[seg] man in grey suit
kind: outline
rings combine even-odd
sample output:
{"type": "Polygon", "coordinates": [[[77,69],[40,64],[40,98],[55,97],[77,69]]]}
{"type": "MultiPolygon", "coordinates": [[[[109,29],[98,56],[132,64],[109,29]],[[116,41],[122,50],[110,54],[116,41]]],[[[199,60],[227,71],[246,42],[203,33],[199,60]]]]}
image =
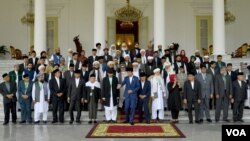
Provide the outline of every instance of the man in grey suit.
{"type": "MultiPolygon", "coordinates": [[[[213,81],[213,86],[215,82],[215,77],[217,72],[218,72],[216,69],[216,62],[215,61],[211,61],[210,63],[210,67],[207,69],[207,73],[210,74],[211,74],[213,81]]],[[[216,97],[215,93],[213,93],[213,97],[211,100],[210,98],[209,105],[211,111],[214,107],[215,110],[216,104],[216,97]]]]}
{"type": "Polygon", "coordinates": [[[187,104],[188,109],[189,123],[192,124],[193,124],[192,106],[194,105],[195,111],[195,123],[200,123],[199,117],[199,113],[201,98],[201,86],[199,81],[195,80],[195,74],[192,72],[191,71],[188,75],[188,79],[184,84],[184,104],[187,104]]]}
{"type": "Polygon", "coordinates": [[[234,103],[233,114],[233,121],[235,122],[239,121],[240,122],[245,122],[242,120],[244,107],[244,102],[247,98],[247,91],[248,87],[246,82],[244,80],[244,76],[243,72],[238,72],[237,76],[237,80],[233,82],[233,93],[232,97],[231,102],[234,103]]]}
{"type": "Polygon", "coordinates": [[[195,76],[198,81],[200,82],[202,91],[201,92],[202,97],[201,95],[200,113],[200,120],[201,124],[203,121],[204,113],[205,111],[207,122],[212,122],[211,117],[210,119],[209,106],[209,99],[212,98],[213,98],[213,94],[214,90],[213,81],[212,75],[207,73],[207,69],[205,65],[201,65],[201,73],[200,73],[195,76]]]}
{"type": "Polygon", "coordinates": [[[228,117],[228,115],[229,101],[232,96],[232,82],[230,76],[227,75],[226,67],[224,66],[222,66],[220,70],[220,74],[217,74],[215,77],[215,85],[216,103],[215,120],[217,123],[220,119],[221,108],[222,110],[223,108],[223,121],[228,122],[229,122],[228,117]]]}

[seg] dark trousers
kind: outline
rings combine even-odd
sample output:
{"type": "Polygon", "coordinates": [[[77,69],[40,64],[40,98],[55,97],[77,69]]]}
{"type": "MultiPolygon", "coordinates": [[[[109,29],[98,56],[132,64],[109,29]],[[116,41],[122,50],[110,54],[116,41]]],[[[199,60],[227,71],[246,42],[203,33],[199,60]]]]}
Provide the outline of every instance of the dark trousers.
{"type": "Polygon", "coordinates": [[[12,115],[12,121],[14,121],[15,122],[17,118],[16,107],[16,102],[10,102],[8,103],[4,103],[4,110],[5,116],[4,120],[5,122],[9,122],[10,115],[10,111],[12,115]]]}
{"type": "Polygon", "coordinates": [[[132,97],[130,94],[129,96],[125,98],[125,107],[126,121],[132,123],[130,122],[134,122],[134,116],[136,105],[137,98],[136,100],[136,98],[132,98],[132,97]]]}
{"type": "Polygon", "coordinates": [[[26,121],[31,122],[32,121],[31,116],[31,104],[30,99],[26,99],[28,100],[23,100],[20,102],[21,114],[21,121],[26,121]]]}
{"type": "Polygon", "coordinates": [[[215,120],[218,120],[216,121],[220,120],[221,109],[223,109],[223,120],[227,120],[228,118],[228,114],[229,102],[229,98],[228,98],[224,96],[225,97],[220,97],[220,98],[216,100],[216,107],[215,116],[215,120]]]}
{"type": "Polygon", "coordinates": [[[216,95],[214,93],[212,100],[210,97],[209,102],[209,109],[212,110],[214,106],[214,110],[216,107],[216,95]]]}
{"type": "Polygon", "coordinates": [[[143,113],[142,109],[144,109],[144,115],[145,113],[144,117],[145,115],[145,119],[148,123],[150,120],[150,116],[148,106],[148,99],[141,99],[140,98],[138,107],[139,113],[139,120],[142,121],[143,119],[143,113]]]}
{"type": "Polygon", "coordinates": [[[193,121],[192,107],[194,104],[195,116],[195,121],[198,121],[199,119],[199,115],[200,107],[198,103],[198,101],[188,101],[187,103],[188,109],[188,113],[189,121],[193,121]]]}
{"type": "Polygon", "coordinates": [[[233,115],[233,120],[238,121],[238,120],[242,120],[244,107],[244,101],[236,101],[234,102],[233,115]]]}
{"type": "Polygon", "coordinates": [[[74,113],[73,115],[74,107],[77,112],[76,121],[80,121],[81,113],[81,100],[79,99],[74,99],[76,100],[72,100],[70,101],[69,112],[71,120],[72,121],[74,121],[74,113]]]}
{"type": "Polygon", "coordinates": [[[53,121],[58,121],[58,117],[57,112],[59,108],[59,121],[62,122],[64,121],[64,100],[62,98],[58,99],[56,98],[52,100],[53,110],[53,121]]]}
{"type": "Polygon", "coordinates": [[[171,110],[172,119],[178,119],[179,114],[179,110],[171,110]]]}

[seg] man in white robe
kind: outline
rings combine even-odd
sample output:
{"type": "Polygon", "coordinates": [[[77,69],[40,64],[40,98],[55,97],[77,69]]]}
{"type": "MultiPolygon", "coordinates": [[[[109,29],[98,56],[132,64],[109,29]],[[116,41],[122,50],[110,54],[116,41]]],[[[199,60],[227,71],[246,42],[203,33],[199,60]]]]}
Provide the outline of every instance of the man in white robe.
{"type": "Polygon", "coordinates": [[[37,76],[38,81],[35,82],[32,89],[32,97],[34,105],[34,123],[36,124],[40,123],[41,117],[40,119],[42,113],[42,119],[45,125],[47,122],[47,116],[49,108],[50,92],[49,85],[48,83],[44,81],[44,74],[40,73],[37,76]]]}
{"type": "Polygon", "coordinates": [[[166,93],[165,90],[166,90],[164,85],[164,81],[162,77],[161,76],[160,69],[158,68],[154,70],[154,75],[151,81],[152,89],[151,88],[152,105],[152,118],[155,122],[158,116],[158,118],[159,121],[164,119],[164,97],[166,97],[166,93]],[[157,116],[157,111],[158,111],[158,115],[157,116]]]}

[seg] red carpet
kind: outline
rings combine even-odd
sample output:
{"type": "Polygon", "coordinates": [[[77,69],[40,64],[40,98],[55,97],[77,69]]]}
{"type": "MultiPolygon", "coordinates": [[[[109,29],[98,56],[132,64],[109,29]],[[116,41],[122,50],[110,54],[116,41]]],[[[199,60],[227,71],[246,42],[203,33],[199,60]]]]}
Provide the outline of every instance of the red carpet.
{"type": "Polygon", "coordinates": [[[87,135],[86,138],[185,138],[185,136],[174,124],[168,123],[163,123],[161,124],[136,124],[133,126],[132,126],[129,124],[99,124],[95,125],[87,135]]]}

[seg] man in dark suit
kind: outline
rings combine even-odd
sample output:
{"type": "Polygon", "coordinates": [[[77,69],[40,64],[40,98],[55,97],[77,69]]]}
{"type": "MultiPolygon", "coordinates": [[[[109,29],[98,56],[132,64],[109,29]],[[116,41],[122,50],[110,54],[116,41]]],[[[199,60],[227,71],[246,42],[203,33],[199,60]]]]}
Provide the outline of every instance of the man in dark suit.
{"type": "Polygon", "coordinates": [[[217,74],[221,73],[220,72],[220,68],[224,66],[225,67],[226,67],[226,63],[222,61],[222,55],[218,55],[217,58],[216,67],[216,71],[218,71],[217,74]]]}
{"type": "Polygon", "coordinates": [[[66,87],[68,88],[70,84],[70,81],[73,77],[74,79],[74,64],[70,64],[69,66],[69,70],[65,71],[63,75],[63,77],[66,83],[66,87]]]}
{"type": "Polygon", "coordinates": [[[53,114],[53,119],[52,123],[57,123],[58,121],[58,119],[57,112],[59,108],[59,119],[60,123],[63,123],[64,121],[64,106],[65,94],[66,88],[65,83],[63,79],[61,79],[61,71],[60,73],[59,69],[57,69],[53,71],[53,73],[55,77],[51,79],[49,83],[51,96],[52,96],[53,114]]]}
{"type": "Polygon", "coordinates": [[[18,95],[19,95],[18,97],[21,109],[21,119],[20,124],[26,123],[27,122],[32,123],[31,110],[32,92],[33,82],[29,79],[29,75],[28,74],[24,74],[23,76],[23,80],[20,81],[18,87],[18,95]]]}
{"type": "Polygon", "coordinates": [[[92,56],[89,56],[88,59],[88,70],[92,70],[93,64],[93,62],[98,60],[97,51],[97,49],[92,49],[92,56]]]}
{"type": "Polygon", "coordinates": [[[73,109],[75,108],[76,112],[77,110],[76,123],[81,123],[80,119],[81,117],[81,101],[83,97],[85,84],[84,80],[80,79],[81,72],[80,70],[76,70],[74,73],[74,78],[70,80],[70,84],[68,88],[68,102],[70,103],[69,110],[70,118],[70,122],[68,123],[72,124],[74,120],[74,118],[73,109]]]}
{"type": "Polygon", "coordinates": [[[194,104],[195,112],[195,121],[196,123],[200,123],[199,116],[199,112],[202,95],[201,92],[201,85],[199,81],[197,80],[195,80],[195,74],[193,73],[189,73],[188,76],[188,80],[184,82],[184,104],[187,104],[188,111],[189,123],[192,124],[193,124],[193,121],[192,108],[194,104]]]}
{"type": "Polygon", "coordinates": [[[5,118],[4,116],[4,121],[3,125],[7,125],[9,122],[10,110],[12,114],[12,121],[15,125],[16,123],[17,116],[16,111],[16,100],[17,102],[16,94],[17,90],[16,83],[11,81],[9,75],[6,73],[2,75],[2,76],[4,80],[5,81],[0,84],[0,93],[1,93],[3,97],[4,110],[5,118]]]}
{"type": "Polygon", "coordinates": [[[81,65],[82,65],[80,61],[78,59],[78,53],[74,52],[73,55],[72,61],[71,59],[69,64],[74,64],[74,70],[76,70],[81,69],[81,65]]]}
{"type": "Polygon", "coordinates": [[[217,123],[220,119],[221,109],[223,109],[223,119],[225,122],[229,122],[228,117],[229,99],[231,98],[232,94],[232,82],[231,78],[227,75],[226,68],[227,67],[222,66],[220,70],[220,74],[217,74],[215,77],[215,85],[216,103],[215,120],[217,123]]]}
{"type": "Polygon", "coordinates": [[[19,65],[19,68],[22,73],[25,69],[29,68],[28,67],[28,65],[29,59],[28,61],[28,56],[24,56],[23,59],[23,63],[19,65]]]}
{"type": "Polygon", "coordinates": [[[137,42],[136,42],[133,49],[131,49],[130,53],[131,61],[135,60],[137,55],[141,54],[140,53],[139,43],[137,42]]]}
{"type": "Polygon", "coordinates": [[[104,59],[104,63],[108,63],[108,62],[113,60],[113,58],[110,54],[109,56],[109,49],[107,48],[105,48],[103,49],[104,53],[103,57],[104,59]]]}
{"type": "Polygon", "coordinates": [[[107,123],[108,122],[116,122],[117,114],[117,107],[119,95],[117,88],[118,86],[118,80],[116,76],[114,74],[113,76],[114,70],[112,69],[108,69],[107,74],[107,76],[103,79],[102,90],[102,98],[105,110],[105,115],[107,123]]]}
{"type": "Polygon", "coordinates": [[[244,103],[247,98],[247,92],[248,86],[246,82],[244,80],[244,76],[243,72],[239,72],[237,75],[237,80],[233,82],[233,87],[232,85],[233,92],[231,102],[234,103],[233,114],[233,118],[234,122],[240,121],[238,122],[245,122],[242,119],[243,115],[244,105],[244,103]]]}
{"type": "Polygon", "coordinates": [[[86,82],[88,82],[89,76],[89,72],[87,70],[87,64],[82,64],[81,69],[81,79],[82,79],[86,82]]]}
{"type": "Polygon", "coordinates": [[[29,63],[32,63],[33,67],[33,69],[35,69],[37,65],[38,60],[39,60],[36,56],[36,52],[34,51],[32,51],[31,56],[31,58],[29,58],[29,63]]]}
{"type": "Polygon", "coordinates": [[[133,69],[131,68],[127,68],[126,70],[128,74],[128,76],[126,76],[122,84],[122,86],[126,85],[125,88],[124,92],[125,102],[125,107],[126,119],[124,123],[131,123],[129,124],[134,125],[134,117],[135,111],[137,100],[138,95],[137,94],[140,87],[139,77],[133,76],[133,69]]]}
{"type": "MultiPolygon", "coordinates": [[[[210,74],[211,74],[213,81],[213,85],[215,82],[215,76],[217,72],[215,66],[216,68],[216,62],[215,61],[211,61],[210,63],[210,67],[207,69],[207,73],[210,74]]],[[[210,99],[209,104],[210,111],[214,107],[215,110],[216,102],[216,98],[215,93],[213,93],[213,97],[214,98],[210,99]]]]}
{"type": "Polygon", "coordinates": [[[148,56],[147,58],[148,60],[147,64],[145,66],[145,72],[147,76],[148,77],[149,77],[154,74],[153,71],[155,68],[156,70],[156,67],[154,63],[153,62],[153,57],[152,56],[148,56]]]}
{"type": "Polygon", "coordinates": [[[9,72],[10,81],[16,82],[17,83],[22,80],[22,73],[19,68],[19,65],[14,65],[14,70],[9,72]]]}
{"type": "Polygon", "coordinates": [[[236,80],[237,80],[237,73],[236,72],[232,70],[232,63],[228,63],[227,66],[226,70],[227,68],[227,76],[228,74],[231,78],[232,82],[236,80]]]}
{"type": "Polygon", "coordinates": [[[150,117],[148,105],[148,102],[151,95],[151,85],[150,81],[146,80],[146,74],[145,72],[141,72],[140,75],[140,88],[138,92],[139,98],[139,106],[138,104],[139,110],[139,122],[142,122],[143,120],[143,114],[142,109],[144,109],[145,119],[147,124],[148,123],[149,125],[150,121],[150,117]]]}
{"type": "Polygon", "coordinates": [[[155,50],[154,55],[153,63],[156,68],[159,68],[161,64],[161,60],[159,56],[158,55],[158,51],[156,51],[155,50]]]}

